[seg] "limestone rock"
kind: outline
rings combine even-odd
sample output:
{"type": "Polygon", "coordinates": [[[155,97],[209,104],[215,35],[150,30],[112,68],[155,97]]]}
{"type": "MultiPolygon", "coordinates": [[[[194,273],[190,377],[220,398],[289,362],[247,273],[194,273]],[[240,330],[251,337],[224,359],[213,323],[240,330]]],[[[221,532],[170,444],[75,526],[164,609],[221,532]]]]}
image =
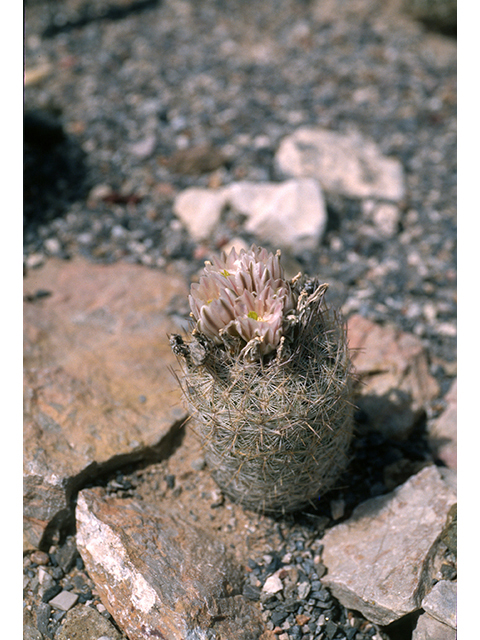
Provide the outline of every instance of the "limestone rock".
{"type": "Polygon", "coordinates": [[[435,422],[429,428],[429,438],[433,453],[450,468],[456,470],[457,466],[457,381],[455,380],[445,398],[447,405],[445,410],[435,422]]]}
{"type": "Polygon", "coordinates": [[[245,181],[234,183],[222,189],[212,189],[192,187],[180,193],[174,201],[174,211],[178,218],[183,222],[193,239],[200,241],[209,238],[221,219],[224,210],[229,207],[245,218],[244,226],[246,230],[257,238],[259,243],[266,242],[273,246],[286,249],[293,254],[300,254],[304,251],[314,249],[322,239],[327,223],[326,205],[318,182],[312,179],[293,179],[280,183],[257,183],[245,181]]]}
{"type": "Polygon", "coordinates": [[[44,545],[48,547],[50,531],[61,526],[72,514],[69,508],[70,496],[80,483],[100,470],[106,470],[127,461],[160,454],[185,417],[178,386],[168,367],[175,364],[166,334],[179,329],[167,315],[167,306],[174,295],[187,295],[187,287],[181,277],[128,264],[96,265],[79,259],[71,262],[51,260],[43,267],[28,275],[24,284],[27,301],[38,290],[50,291],[52,295],[25,303],[24,312],[24,400],[24,518],[27,537],[34,546],[44,545]]]}
{"type": "Polygon", "coordinates": [[[228,204],[235,210],[246,216],[245,229],[256,236],[261,241],[265,241],[274,246],[286,248],[294,254],[298,254],[305,250],[312,250],[317,246],[323,236],[327,222],[326,205],[318,182],[312,179],[286,180],[280,184],[270,183],[255,183],[246,181],[235,183],[226,188],[228,204]]]}
{"type": "Polygon", "coordinates": [[[89,606],[78,606],[69,611],[55,635],[55,640],[99,640],[102,638],[105,640],[126,640],[124,636],[102,615],[95,609],[89,606]]]}
{"type": "Polygon", "coordinates": [[[324,548],[323,561],[329,570],[323,581],[344,606],[361,611],[367,619],[381,625],[387,625],[397,619],[420,608],[426,591],[430,585],[428,570],[429,558],[443,529],[449,509],[456,501],[456,496],[444,481],[435,465],[425,468],[391,493],[368,500],[357,507],[349,520],[330,529],[323,538],[324,548]]]}
{"type": "Polygon", "coordinates": [[[194,240],[201,241],[210,237],[215,227],[219,223],[222,212],[227,203],[226,192],[222,189],[217,190],[198,187],[190,187],[178,194],[174,202],[174,213],[183,223],[194,240]]]}
{"type": "Polygon", "coordinates": [[[224,545],[176,513],[160,512],[151,506],[128,499],[106,497],[102,489],[85,489],[79,493],[76,512],[77,524],[77,546],[104,605],[131,640],[146,640],[152,637],[169,640],[184,640],[188,638],[219,640],[253,640],[261,635],[264,629],[258,610],[242,596],[242,573],[225,551],[224,545]]]}
{"type": "Polygon", "coordinates": [[[299,177],[309,177],[317,179],[325,191],[354,198],[370,198],[398,202],[404,197],[405,191],[403,169],[401,164],[397,159],[384,156],[375,143],[357,133],[343,134],[319,128],[301,128],[282,140],[275,158],[278,169],[286,176],[299,177]]]}
{"type": "Polygon", "coordinates": [[[457,635],[456,630],[451,627],[440,622],[426,613],[422,613],[419,617],[415,628],[412,634],[412,640],[457,640],[457,635]]]}
{"type": "Polygon", "coordinates": [[[352,359],[356,372],[362,383],[358,389],[359,397],[356,404],[366,412],[373,422],[372,426],[389,437],[400,439],[407,438],[411,430],[428,405],[440,393],[439,384],[429,372],[429,365],[426,352],[420,340],[415,336],[403,332],[391,325],[381,326],[357,314],[350,317],[347,324],[348,328],[349,346],[352,351],[352,359]]]}

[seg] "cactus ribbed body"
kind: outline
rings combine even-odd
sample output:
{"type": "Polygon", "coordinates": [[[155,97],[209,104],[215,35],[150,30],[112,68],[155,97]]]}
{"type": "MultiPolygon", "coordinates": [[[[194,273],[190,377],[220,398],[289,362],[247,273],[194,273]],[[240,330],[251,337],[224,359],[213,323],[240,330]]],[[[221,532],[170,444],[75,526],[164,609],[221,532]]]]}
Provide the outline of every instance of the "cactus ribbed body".
{"type": "Polygon", "coordinates": [[[204,445],[206,459],[215,480],[225,494],[248,509],[274,514],[294,511],[318,500],[319,495],[329,490],[347,465],[348,451],[353,429],[353,407],[351,399],[351,367],[343,321],[324,303],[327,286],[303,277],[287,283],[297,306],[286,315],[282,337],[277,348],[266,355],[257,349],[253,339],[241,350],[234,338],[226,336],[221,344],[196,329],[186,342],[179,336],[171,336],[172,347],[182,367],[183,377],[181,384],[195,420],[195,429],[204,445]]]}

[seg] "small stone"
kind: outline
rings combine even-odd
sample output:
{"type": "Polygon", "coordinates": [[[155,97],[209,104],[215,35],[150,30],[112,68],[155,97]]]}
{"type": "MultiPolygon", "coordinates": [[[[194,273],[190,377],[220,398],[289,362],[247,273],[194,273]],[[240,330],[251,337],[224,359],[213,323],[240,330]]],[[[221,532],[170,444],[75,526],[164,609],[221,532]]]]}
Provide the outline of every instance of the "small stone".
{"type": "Polygon", "coordinates": [[[337,631],[338,627],[337,623],[336,625],[332,620],[330,620],[326,623],[325,627],[325,631],[329,639],[333,639],[337,631]]]}
{"type": "Polygon", "coordinates": [[[42,254],[36,253],[34,253],[29,255],[26,261],[26,265],[27,269],[36,269],[43,265],[45,260],[45,256],[42,254]]]}
{"type": "Polygon", "coordinates": [[[205,468],[206,464],[205,458],[202,457],[194,460],[191,462],[191,466],[193,470],[199,471],[203,470],[205,468]]]}
{"type": "Polygon", "coordinates": [[[64,573],[68,573],[72,566],[74,565],[76,557],[78,554],[74,537],[70,537],[61,547],[59,547],[55,554],[55,558],[57,563],[64,572],[64,573]]]}
{"type": "Polygon", "coordinates": [[[338,520],[343,517],[345,510],[345,502],[342,498],[338,500],[330,500],[330,507],[333,520],[338,520]]]}
{"type": "Polygon", "coordinates": [[[222,492],[218,489],[216,489],[212,491],[211,495],[212,501],[210,505],[211,508],[217,508],[224,504],[224,496],[222,492]]]}
{"type": "Polygon", "coordinates": [[[303,582],[297,585],[297,590],[299,599],[303,600],[307,598],[311,590],[311,585],[307,582],[303,582]]]}
{"type": "Polygon", "coordinates": [[[444,624],[446,624],[453,628],[457,627],[457,582],[442,580],[435,584],[431,591],[422,601],[422,608],[432,617],[444,624]]]}
{"type": "Polygon", "coordinates": [[[38,579],[43,588],[44,592],[52,587],[56,584],[55,580],[51,574],[47,570],[40,566],[38,573],[38,579]]]}
{"type": "Polygon", "coordinates": [[[385,203],[377,205],[372,214],[372,218],[380,236],[386,239],[392,238],[397,234],[400,218],[400,213],[399,209],[396,205],[385,203]]]}
{"type": "Polygon", "coordinates": [[[426,613],[424,613],[419,616],[416,627],[412,634],[412,640],[457,640],[457,634],[456,630],[449,626],[440,622],[426,613]]]}
{"type": "Polygon", "coordinates": [[[280,625],[288,616],[288,612],[282,607],[277,607],[272,611],[271,618],[272,621],[275,626],[280,625]]]}
{"type": "Polygon", "coordinates": [[[302,627],[308,623],[311,618],[311,616],[304,614],[300,614],[296,616],[295,617],[296,621],[299,626],[302,627]]]}
{"type": "Polygon", "coordinates": [[[251,584],[246,583],[244,586],[242,593],[248,600],[257,601],[260,599],[261,591],[258,587],[254,586],[251,584]]]}
{"type": "Polygon", "coordinates": [[[49,601],[50,605],[63,611],[67,611],[73,607],[76,603],[79,597],[78,595],[69,591],[64,590],[57,595],[49,601]]]}
{"type": "Polygon", "coordinates": [[[38,565],[46,565],[49,563],[50,559],[49,555],[42,551],[38,550],[31,554],[30,558],[31,562],[32,562],[38,565]]]}
{"type": "Polygon", "coordinates": [[[52,255],[56,255],[60,253],[61,249],[61,245],[58,239],[51,237],[53,238],[49,238],[44,241],[44,246],[47,251],[52,255]]]}
{"type": "Polygon", "coordinates": [[[275,594],[283,589],[283,584],[280,578],[276,575],[271,575],[273,576],[268,577],[263,586],[263,591],[268,594],[275,594]]]}

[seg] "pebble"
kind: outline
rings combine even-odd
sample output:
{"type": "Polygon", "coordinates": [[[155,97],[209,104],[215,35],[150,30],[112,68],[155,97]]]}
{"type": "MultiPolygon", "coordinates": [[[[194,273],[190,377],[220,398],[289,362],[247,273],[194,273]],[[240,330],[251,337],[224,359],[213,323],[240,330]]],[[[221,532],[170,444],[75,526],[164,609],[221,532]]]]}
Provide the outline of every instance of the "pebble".
{"type": "Polygon", "coordinates": [[[63,590],[57,595],[49,601],[49,604],[54,607],[63,611],[67,611],[73,607],[76,603],[79,597],[79,595],[66,590],[63,590]]]}
{"type": "Polygon", "coordinates": [[[263,586],[263,591],[268,594],[273,594],[278,592],[283,589],[283,584],[280,578],[276,575],[271,575],[273,576],[268,577],[263,586]]]}
{"type": "Polygon", "coordinates": [[[43,551],[37,550],[31,554],[30,558],[31,562],[32,562],[38,565],[46,565],[49,563],[50,559],[49,555],[43,551]]]}

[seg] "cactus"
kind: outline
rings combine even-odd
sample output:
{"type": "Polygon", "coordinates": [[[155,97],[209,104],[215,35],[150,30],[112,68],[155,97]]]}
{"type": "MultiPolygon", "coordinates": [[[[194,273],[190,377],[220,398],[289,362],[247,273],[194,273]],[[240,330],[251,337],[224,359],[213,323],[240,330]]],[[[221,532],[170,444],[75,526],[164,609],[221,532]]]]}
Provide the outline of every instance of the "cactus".
{"type": "Polygon", "coordinates": [[[191,286],[190,305],[195,325],[191,334],[186,340],[179,335],[171,335],[170,342],[182,370],[179,380],[195,421],[195,429],[204,445],[206,461],[216,482],[225,494],[248,509],[270,514],[290,513],[315,502],[320,494],[329,490],[348,463],[348,450],[353,428],[353,407],[351,399],[352,369],[348,352],[345,327],[339,315],[326,304],[325,295],[328,285],[300,274],[287,282],[280,263],[280,252],[274,255],[254,245],[249,251],[232,252],[207,263],[199,283],[191,286]]]}

